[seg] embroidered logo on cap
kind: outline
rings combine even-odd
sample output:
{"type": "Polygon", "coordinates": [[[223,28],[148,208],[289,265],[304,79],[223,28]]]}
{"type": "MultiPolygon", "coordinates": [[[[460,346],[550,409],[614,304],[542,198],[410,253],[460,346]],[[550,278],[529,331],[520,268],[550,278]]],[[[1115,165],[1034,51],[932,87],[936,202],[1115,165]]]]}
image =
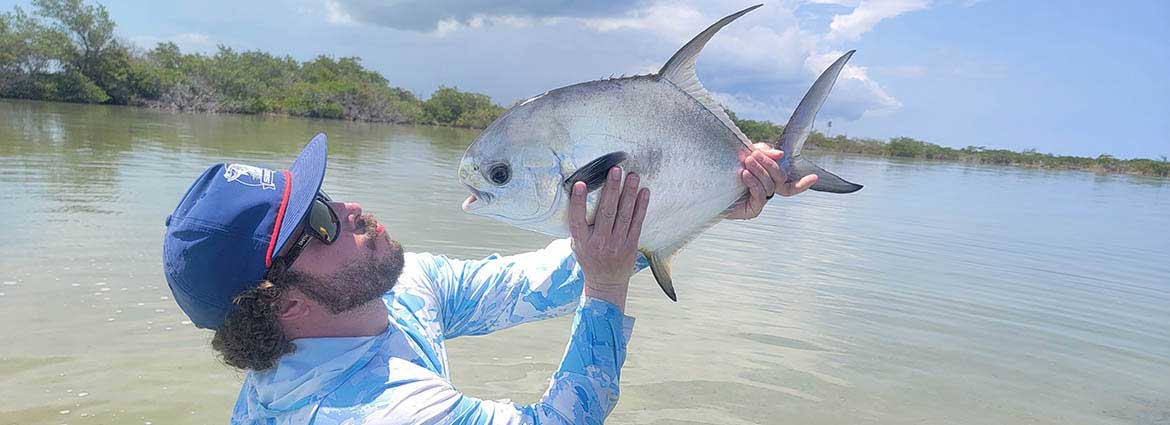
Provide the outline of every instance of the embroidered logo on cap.
{"type": "Polygon", "coordinates": [[[228,182],[237,182],[248,186],[259,187],[265,190],[275,190],[275,184],[273,178],[273,171],[271,170],[244,164],[228,164],[223,176],[228,182]]]}

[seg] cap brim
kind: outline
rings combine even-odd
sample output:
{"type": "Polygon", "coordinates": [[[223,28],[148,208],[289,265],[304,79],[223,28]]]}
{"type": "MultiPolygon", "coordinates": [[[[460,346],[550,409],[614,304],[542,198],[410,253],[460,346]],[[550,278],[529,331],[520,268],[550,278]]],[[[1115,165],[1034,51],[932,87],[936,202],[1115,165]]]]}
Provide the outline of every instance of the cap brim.
{"type": "Polygon", "coordinates": [[[272,252],[272,259],[276,258],[297,230],[297,226],[309,211],[313,201],[322,184],[326,168],[327,156],[327,140],[324,133],[319,133],[306,145],[289,169],[291,176],[291,184],[287,206],[281,223],[275,246],[272,252]]]}

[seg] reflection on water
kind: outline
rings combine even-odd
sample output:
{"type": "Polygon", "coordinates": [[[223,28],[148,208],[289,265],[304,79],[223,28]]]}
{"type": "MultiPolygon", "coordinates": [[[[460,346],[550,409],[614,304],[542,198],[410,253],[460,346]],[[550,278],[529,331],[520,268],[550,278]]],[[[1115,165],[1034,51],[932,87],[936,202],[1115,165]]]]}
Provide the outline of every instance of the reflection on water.
{"type": "MultiPolygon", "coordinates": [[[[1161,179],[836,156],[816,158],[824,167],[866,185],[865,191],[845,196],[814,194],[775,200],[758,220],[720,223],[683,252],[674,265],[680,303],[669,303],[647,274],[634,277],[629,311],[638,318],[623,379],[622,399],[612,417],[614,423],[935,423],[1166,424],[1170,419],[1170,230],[1170,184],[1161,179]]],[[[193,328],[173,303],[159,269],[162,222],[192,179],[208,165],[223,160],[284,168],[314,132],[326,131],[330,139],[330,165],[325,186],[335,198],[360,201],[409,249],[466,257],[519,252],[543,246],[549,239],[459,211],[465,193],[456,180],[456,163],[475,133],[469,131],[268,117],[174,114],[126,108],[0,101],[0,299],[0,415],[6,423],[221,423],[227,418],[241,375],[217,362],[207,346],[210,334],[193,328]]],[[[455,384],[470,395],[530,402],[538,398],[561,355],[570,323],[562,319],[520,327],[491,336],[459,339],[450,343],[455,384]]]]}

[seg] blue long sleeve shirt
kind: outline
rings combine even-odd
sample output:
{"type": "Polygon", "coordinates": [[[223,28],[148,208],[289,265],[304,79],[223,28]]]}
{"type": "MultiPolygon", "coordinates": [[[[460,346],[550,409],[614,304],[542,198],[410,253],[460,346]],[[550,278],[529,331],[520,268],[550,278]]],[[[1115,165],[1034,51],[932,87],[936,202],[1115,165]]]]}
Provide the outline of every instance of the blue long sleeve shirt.
{"type": "Polygon", "coordinates": [[[606,301],[581,296],[584,280],[566,239],[555,241],[543,250],[507,257],[492,256],[478,261],[455,260],[424,253],[408,253],[401,277],[384,299],[389,309],[390,324],[385,332],[373,337],[309,338],[293,340],[297,350],[282,357],[273,369],[247,373],[230,420],[235,424],[601,424],[618,401],[620,373],[634,320],[606,301]],[[481,335],[527,322],[561,316],[575,311],[576,315],[566,352],[546,391],[538,402],[527,405],[478,399],[461,393],[451,385],[445,340],[465,335],[481,335]]]}

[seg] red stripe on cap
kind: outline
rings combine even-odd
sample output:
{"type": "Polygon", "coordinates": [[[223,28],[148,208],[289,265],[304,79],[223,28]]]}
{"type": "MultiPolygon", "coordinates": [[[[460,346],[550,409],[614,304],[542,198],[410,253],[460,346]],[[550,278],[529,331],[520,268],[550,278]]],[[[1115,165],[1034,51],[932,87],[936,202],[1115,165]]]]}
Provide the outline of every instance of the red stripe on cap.
{"type": "Polygon", "coordinates": [[[290,195],[292,175],[291,171],[284,170],[285,181],[282,199],[279,207],[272,234],[265,258],[266,267],[271,267],[272,263],[272,256],[275,245],[278,238],[290,195]]]}

